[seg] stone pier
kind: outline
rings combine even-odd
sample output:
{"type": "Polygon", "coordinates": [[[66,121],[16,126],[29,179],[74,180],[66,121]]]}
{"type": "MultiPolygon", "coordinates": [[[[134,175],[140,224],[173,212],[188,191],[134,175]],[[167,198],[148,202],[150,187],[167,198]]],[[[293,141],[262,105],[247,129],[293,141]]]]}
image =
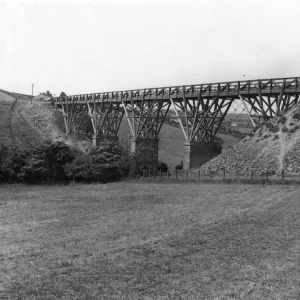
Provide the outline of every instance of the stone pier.
{"type": "Polygon", "coordinates": [[[131,140],[131,144],[130,151],[132,155],[137,155],[138,159],[141,160],[141,164],[146,166],[147,168],[151,168],[155,167],[156,169],[158,162],[158,151],[159,139],[157,138],[139,138],[137,139],[133,139],[131,140]]]}
{"type": "Polygon", "coordinates": [[[196,167],[198,167],[204,164],[216,156],[221,153],[222,145],[218,142],[192,142],[186,141],[184,145],[184,151],[183,168],[186,170],[196,167]]]}

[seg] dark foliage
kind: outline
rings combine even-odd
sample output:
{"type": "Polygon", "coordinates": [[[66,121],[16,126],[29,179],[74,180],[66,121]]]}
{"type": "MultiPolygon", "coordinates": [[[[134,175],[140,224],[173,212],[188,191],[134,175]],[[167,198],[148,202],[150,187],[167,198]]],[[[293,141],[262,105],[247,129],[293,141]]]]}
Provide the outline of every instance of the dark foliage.
{"type": "Polygon", "coordinates": [[[299,120],[300,118],[300,112],[295,112],[293,115],[293,119],[299,120]]]}
{"type": "Polygon", "coordinates": [[[157,170],[164,172],[167,172],[168,168],[168,165],[166,163],[159,161],[158,163],[157,170]]]}
{"type": "Polygon", "coordinates": [[[275,133],[279,132],[279,127],[277,126],[272,126],[274,127],[270,128],[270,132],[275,133]]]}
{"type": "Polygon", "coordinates": [[[72,163],[67,163],[64,167],[68,179],[76,181],[89,182],[100,182],[104,183],[113,181],[117,181],[123,178],[128,176],[130,170],[130,166],[131,162],[127,151],[118,144],[113,142],[109,142],[107,141],[97,148],[92,150],[88,155],[76,158],[72,163]]]}
{"type": "Polygon", "coordinates": [[[21,170],[26,164],[26,160],[29,154],[29,152],[21,150],[15,147],[4,147],[1,149],[0,166],[1,181],[4,182],[18,182],[20,181],[18,175],[20,174],[21,170]]]}
{"type": "Polygon", "coordinates": [[[281,130],[283,133],[287,133],[289,131],[287,127],[285,126],[284,125],[281,129],[281,130]]]}
{"type": "Polygon", "coordinates": [[[183,170],[183,161],[181,161],[180,164],[176,165],[175,168],[177,170],[183,170]]]}
{"type": "Polygon", "coordinates": [[[61,142],[58,142],[53,144],[45,144],[31,151],[25,151],[15,147],[10,147],[2,148],[0,152],[0,174],[1,181],[6,182],[40,183],[53,181],[56,182],[66,181],[66,177],[63,166],[74,159],[74,156],[68,146],[61,142]]]}
{"type": "Polygon", "coordinates": [[[283,116],[279,118],[278,122],[283,123],[281,124],[285,124],[286,120],[287,120],[286,116],[283,116]]]}
{"type": "Polygon", "coordinates": [[[294,133],[296,130],[293,128],[289,130],[289,133],[294,133]]]}
{"type": "Polygon", "coordinates": [[[271,122],[267,122],[266,124],[265,122],[265,127],[269,129],[273,128],[273,124],[271,122]]]}

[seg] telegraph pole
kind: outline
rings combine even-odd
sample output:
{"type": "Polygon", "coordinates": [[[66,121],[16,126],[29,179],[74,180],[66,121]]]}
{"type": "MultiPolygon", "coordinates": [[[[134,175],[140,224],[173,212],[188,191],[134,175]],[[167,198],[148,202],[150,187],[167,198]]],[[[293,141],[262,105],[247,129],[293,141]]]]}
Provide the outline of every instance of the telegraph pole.
{"type": "Polygon", "coordinates": [[[31,103],[32,105],[33,92],[34,83],[33,85],[32,83],[32,94],[31,103]]]}

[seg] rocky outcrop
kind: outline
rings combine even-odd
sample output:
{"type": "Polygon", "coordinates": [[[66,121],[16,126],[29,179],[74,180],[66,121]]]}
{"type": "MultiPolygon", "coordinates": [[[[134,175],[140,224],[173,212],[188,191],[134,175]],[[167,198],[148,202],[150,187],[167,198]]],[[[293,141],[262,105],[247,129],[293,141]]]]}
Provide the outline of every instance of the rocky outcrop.
{"type": "Polygon", "coordinates": [[[281,174],[281,170],[285,169],[285,174],[294,176],[300,174],[300,105],[293,108],[285,114],[269,121],[254,129],[253,132],[221,154],[204,165],[200,168],[205,174],[211,171],[216,174],[222,174],[225,167],[226,173],[235,173],[249,175],[253,172],[256,174],[281,174]]]}

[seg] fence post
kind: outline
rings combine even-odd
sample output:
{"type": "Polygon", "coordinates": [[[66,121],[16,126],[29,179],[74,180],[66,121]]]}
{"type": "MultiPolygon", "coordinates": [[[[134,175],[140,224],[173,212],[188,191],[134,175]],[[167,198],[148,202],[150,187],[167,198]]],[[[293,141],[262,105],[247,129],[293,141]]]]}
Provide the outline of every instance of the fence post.
{"type": "Polygon", "coordinates": [[[209,168],[209,174],[211,180],[212,178],[212,172],[210,166],[209,168]]]}
{"type": "Polygon", "coordinates": [[[198,171],[198,180],[200,180],[200,168],[198,171]]]}
{"type": "Polygon", "coordinates": [[[160,168],[160,181],[162,178],[162,170],[160,168]]]}
{"type": "Polygon", "coordinates": [[[223,169],[223,179],[225,179],[225,175],[226,173],[225,166],[223,169]]]}
{"type": "Polygon", "coordinates": [[[170,174],[169,169],[167,169],[167,177],[169,180],[170,174]]]}
{"type": "Polygon", "coordinates": [[[253,182],[254,173],[253,169],[252,171],[251,169],[251,179],[253,182]]]}
{"type": "Polygon", "coordinates": [[[237,179],[239,182],[239,169],[235,170],[237,171],[237,179]]]}
{"type": "Polygon", "coordinates": [[[187,168],[186,173],[186,178],[188,181],[189,177],[189,170],[187,168]]]}
{"type": "Polygon", "coordinates": [[[154,175],[153,173],[155,179],[156,177],[156,169],[154,169],[154,175]]]}
{"type": "Polygon", "coordinates": [[[148,171],[149,175],[148,177],[151,177],[151,169],[149,167],[148,171]]]}
{"type": "Polygon", "coordinates": [[[266,173],[266,179],[268,182],[268,170],[266,173]]]}
{"type": "Polygon", "coordinates": [[[282,180],[284,180],[284,168],[283,170],[282,168],[281,173],[282,180]]]}
{"type": "Polygon", "coordinates": [[[175,167],[175,177],[177,180],[177,169],[175,167]]]}

